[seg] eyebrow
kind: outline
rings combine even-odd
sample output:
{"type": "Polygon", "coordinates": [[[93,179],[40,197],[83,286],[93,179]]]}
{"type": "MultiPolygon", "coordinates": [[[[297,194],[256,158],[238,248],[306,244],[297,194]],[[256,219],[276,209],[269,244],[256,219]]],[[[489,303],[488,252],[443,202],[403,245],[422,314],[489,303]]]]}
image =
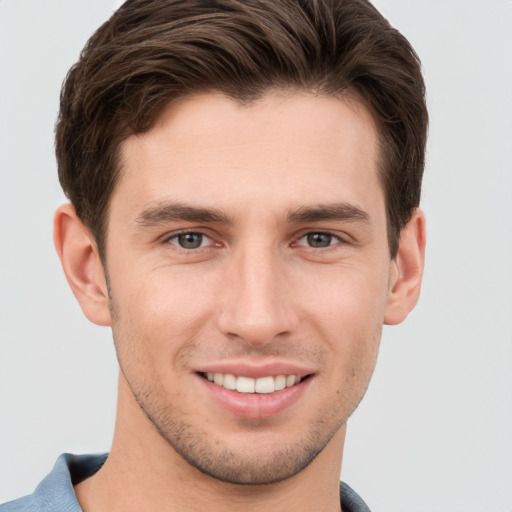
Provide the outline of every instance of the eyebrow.
{"type": "Polygon", "coordinates": [[[345,203],[334,203],[332,204],[310,206],[304,206],[292,211],[288,215],[288,221],[291,223],[317,222],[320,221],[361,221],[364,223],[370,223],[370,216],[363,210],[357,206],[345,203]]]}
{"type": "Polygon", "coordinates": [[[146,208],[139,214],[135,220],[135,224],[144,227],[149,227],[175,221],[182,221],[212,223],[214,222],[221,223],[229,223],[230,219],[223,211],[218,209],[202,208],[195,207],[177,202],[163,202],[146,208]]]}
{"type": "MultiPolygon", "coordinates": [[[[221,209],[196,207],[177,202],[161,202],[146,208],[135,218],[135,224],[144,227],[149,227],[176,221],[182,221],[208,223],[221,223],[228,224],[233,222],[221,209]]],[[[334,204],[303,206],[295,210],[288,212],[287,219],[288,223],[297,223],[327,221],[361,221],[367,224],[370,220],[369,215],[363,210],[357,206],[345,203],[334,203],[334,204]]]]}

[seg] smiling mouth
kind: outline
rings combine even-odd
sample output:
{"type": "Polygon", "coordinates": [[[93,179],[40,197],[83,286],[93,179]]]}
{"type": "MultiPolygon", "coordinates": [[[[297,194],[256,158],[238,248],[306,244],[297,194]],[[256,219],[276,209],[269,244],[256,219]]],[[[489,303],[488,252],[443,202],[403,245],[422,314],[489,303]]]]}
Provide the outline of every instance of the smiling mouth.
{"type": "Polygon", "coordinates": [[[230,374],[204,372],[199,375],[218,386],[241,393],[256,394],[268,394],[288,388],[292,387],[309,377],[309,375],[302,377],[295,375],[288,375],[266,376],[258,378],[254,378],[243,376],[237,376],[230,374]]]}

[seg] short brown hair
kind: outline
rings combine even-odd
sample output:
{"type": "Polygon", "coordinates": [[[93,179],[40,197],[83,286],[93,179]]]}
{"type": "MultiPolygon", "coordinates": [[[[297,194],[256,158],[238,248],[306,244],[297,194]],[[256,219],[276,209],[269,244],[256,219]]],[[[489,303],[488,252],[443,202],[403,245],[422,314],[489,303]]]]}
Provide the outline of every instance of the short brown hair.
{"type": "Polygon", "coordinates": [[[218,91],[242,102],[254,101],[272,89],[300,89],[331,96],[356,95],[372,113],[378,127],[381,146],[380,177],[386,198],[389,248],[392,256],[396,254],[401,230],[419,203],[424,161],[428,117],[425,102],[425,90],[418,57],[406,39],[366,0],[128,0],[98,29],[85,46],[78,61],[69,71],[61,92],[60,112],[56,128],[56,150],[60,182],[77,213],[96,239],[100,254],[104,254],[109,200],[120,170],[119,146],[126,137],[148,131],[171,101],[197,92],[218,91]]]}

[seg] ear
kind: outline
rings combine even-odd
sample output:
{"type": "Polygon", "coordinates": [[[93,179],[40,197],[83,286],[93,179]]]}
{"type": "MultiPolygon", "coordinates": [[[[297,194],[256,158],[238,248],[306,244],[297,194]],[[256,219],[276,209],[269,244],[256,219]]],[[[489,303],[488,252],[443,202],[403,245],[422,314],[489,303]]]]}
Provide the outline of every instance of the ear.
{"type": "Polygon", "coordinates": [[[384,323],[390,325],[399,324],[404,320],[416,304],[419,298],[424,265],[426,234],[424,214],[420,209],[416,209],[411,218],[400,234],[400,240],[397,254],[391,263],[391,269],[390,288],[384,323]]]}
{"type": "Polygon", "coordinates": [[[54,243],[68,282],[86,317],[92,322],[98,325],[107,326],[111,325],[111,320],[108,299],[108,293],[104,271],[94,239],[86,227],[76,214],[74,207],[70,204],[64,204],[57,209],[54,219],[54,243]]]}

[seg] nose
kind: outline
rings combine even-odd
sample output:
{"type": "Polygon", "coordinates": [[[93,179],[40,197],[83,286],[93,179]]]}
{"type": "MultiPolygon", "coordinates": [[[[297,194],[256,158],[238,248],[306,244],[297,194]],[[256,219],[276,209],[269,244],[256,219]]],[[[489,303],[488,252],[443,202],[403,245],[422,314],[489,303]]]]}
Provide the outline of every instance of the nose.
{"type": "Polygon", "coordinates": [[[293,304],[293,290],[286,271],[278,255],[270,249],[255,248],[245,250],[234,256],[226,270],[224,282],[219,298],[221,308],[218,319],[219,328],[224,334],[242,339],[247,343],[254,346],[260,346],[270,343],[278,337],[293,332],[298,323],[298,316],[293,304]]]}

